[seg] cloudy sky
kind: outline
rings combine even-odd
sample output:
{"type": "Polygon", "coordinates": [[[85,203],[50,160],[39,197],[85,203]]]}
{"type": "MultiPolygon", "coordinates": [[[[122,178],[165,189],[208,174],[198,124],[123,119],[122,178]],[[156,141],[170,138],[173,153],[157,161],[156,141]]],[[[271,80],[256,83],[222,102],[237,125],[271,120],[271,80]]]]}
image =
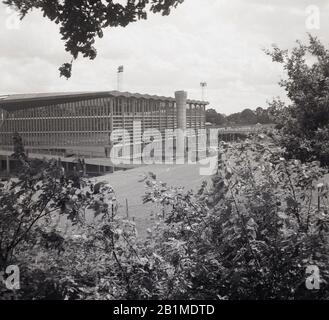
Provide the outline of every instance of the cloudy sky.
{"type": "Polygon", "coordinates": [[[98,56],[94,62],[81,58],[75,63],[72,78],[68,80],[59,77],[58,67],[71,59],[66,53],[56,25],[44,19],[39,12],[34,12],[26,17],[21,24],[17,24],[16,15],[0,3],[0,38],[1,42],[0,55],[0,94],[40,92],[116,90],[116,70],[119,65],[125,65],[124,84],[125,91],[172,96],[176,90],[187,90],[190,98],[201,99],[200,81],[208,82],[207,97],[212,107],[223,113],[229,114],[247,108],[266,107],[266,101],[278,95],[284,97],[284,93],[276,83],[283,74],[279,65],[275,65],[261,50],[274,43],[283,48],[292,48],[296,39],[306,39],[308,32],[318,35],[325,43],[329,43],[329,1],[321,0],[187,0],[167,17],[152,14],[147,21],[137,22],[126,27],[106,30],[104,38],[97,41],[98,56]],[[310,20],[310,14],[314,13],[314,6],[320,10],[320,29],[309,29],[318,25],[310,20]]]}

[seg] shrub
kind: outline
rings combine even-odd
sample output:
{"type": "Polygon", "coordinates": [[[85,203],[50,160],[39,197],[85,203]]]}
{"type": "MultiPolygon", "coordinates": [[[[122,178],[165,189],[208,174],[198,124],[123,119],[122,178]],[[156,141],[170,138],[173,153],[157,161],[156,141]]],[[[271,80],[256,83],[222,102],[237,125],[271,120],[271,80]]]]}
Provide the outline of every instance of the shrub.
{"type": "Polygon", "coordinates": [[[282,50],[275,46],[270,50],[265,52],[271,56],[273,61],[282,64],[287,76],[279,84],[284,88],[291,103],[288,107],[281,100],[275,100],[271,103],[269,109],[282,131],[283,136],[280,140],[281,145],[286,149],[286,156],[290,158],[297,158],[304,162],[318,160],[325,166],[329,166],[328,147],[326,141],[328,141],[329,117],[328,91],[329,85],[329,50],[315,37],[309,35],[309,43],[303,44],[298,41],[296,46],[290,52],[287,50],[282,50]]]}
{"type": "Polygon", "coordinates": [[[21,290],[12,293],[1,290],[3,298],[26,299],[329,299],[328,243],[329,221],[327,197],[329,188],[323,183],[319,183],[324,173],[318,162],[302,163],[298,160],[286,160],[283,156],[283,150],[262,134],[256,139],[230,145],[222,142],[218,170],[210,186],[204,183],[197,194],[178,188],[169,187],[151,174],[147,180],[148,190],[143,201],[157,203],[159,208],[157,222],[144,240],[138,239],[134,223],[116,216],[114,190],[104,183],[93,188],[92,183],[81,179],[79,188],[73,186],[74,182],[57,176],[58,168],[55,162],[45,163],[42,171],[32,170],[32,166],[27,162],[20,177],[0,189],[0,200],[4,209],[1,213],[1,253],[4,263],[15,263],[21,267],[21,290]],[[320,271],[320,289],[312,291],[305,288],[307,266],[317,266],[320,271]],[[57,226],[53,218],[54,212],[60,212],[72,222],[71,233],[66,233],[57,226]],[[91,212],[96,218],[95,223],[88,222],[86,217],[91,212]]]}
{"type": "Polygon", "coordinates": [[[155,233],[147,242],[150,254],[161,256],[167,269],[166,283],[162,285],[166,289],[163,298],[182,299],[307,299],[328,298],[328,237],[329,217],[326,207],[314,201],[321,191],[321,198],[327,195],[327,191],[319,190],[315,184],[323,174],[317,163],[302,164],[299,160],[285,160],[282,156],[282,150],[268,143],[247,141],[236,145],[222,145],[223,152],[217,174],[214,178],[212,187],[208,191],[205,185],[197,196],[179,189],[169,188],[160,182],[149,181],[150,189],[144,200],[158,202],[169,210],[163,222],[156,227],[155,233]],[[317,291],[310,291],[305,288],[306,268],[310,265],[317,265],[321,273],[321,289],[317,291]]]}

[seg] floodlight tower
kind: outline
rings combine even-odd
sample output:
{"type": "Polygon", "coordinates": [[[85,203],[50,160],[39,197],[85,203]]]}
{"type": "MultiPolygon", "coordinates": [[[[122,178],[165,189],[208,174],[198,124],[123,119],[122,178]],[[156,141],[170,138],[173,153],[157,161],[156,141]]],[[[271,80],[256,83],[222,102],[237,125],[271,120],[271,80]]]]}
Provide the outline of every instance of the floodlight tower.
{"type": "Polygon", "coordinates": [[[123,67],[122,65],[118,67],[117,78],[117,89],[118,91],[122,91],[123,89],[123,79],[124,65],[123,67]]]}

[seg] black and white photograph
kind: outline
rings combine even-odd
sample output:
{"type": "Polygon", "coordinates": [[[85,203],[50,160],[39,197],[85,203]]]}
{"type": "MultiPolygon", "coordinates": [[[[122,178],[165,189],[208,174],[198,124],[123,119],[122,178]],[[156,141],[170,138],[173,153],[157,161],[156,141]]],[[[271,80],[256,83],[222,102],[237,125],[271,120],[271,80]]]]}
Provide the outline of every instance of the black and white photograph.
{"type": "Polygon", "coordinates": [[[107,301],[109,319],[170,318],[177,316],[192,316],[205,319],[218,313],[222,304],[241,301],[327,301],[329,295],[329,0],[0,0],[0,301],[107,301]]]}

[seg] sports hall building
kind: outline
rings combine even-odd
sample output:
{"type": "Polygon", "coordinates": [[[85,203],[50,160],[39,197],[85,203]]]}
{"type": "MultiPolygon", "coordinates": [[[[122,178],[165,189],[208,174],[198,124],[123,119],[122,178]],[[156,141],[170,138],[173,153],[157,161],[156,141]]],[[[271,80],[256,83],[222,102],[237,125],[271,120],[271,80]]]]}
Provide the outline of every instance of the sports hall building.
{"type": "MultiPolygon", "coordinates": [[[[105,92],[57,93],[43,94],[24,94],[0,96],[0,149],[5,150],[12,148],[14,133],[19,133],[23,140],[25,148],[30,152],[38,153],[49,152],[60,155],[71,156],[79,155],[91,158],[108,157],[113,146],[110,138],[113,131],[123,129],[132,134],[134,122],[138,121],[140,125],[140,131],[136,133],[142,135],[147,129],[158,129],[163,135],[166,129],[205,129],[205,111],[207,102],[187,99],[187,94],[183,91],[176,92],[174,97],[167,97],[115,91],[107,91],[105,92]]],[[[133,141],[120,141],[126,148],[131,148],[133,141]]]]}

